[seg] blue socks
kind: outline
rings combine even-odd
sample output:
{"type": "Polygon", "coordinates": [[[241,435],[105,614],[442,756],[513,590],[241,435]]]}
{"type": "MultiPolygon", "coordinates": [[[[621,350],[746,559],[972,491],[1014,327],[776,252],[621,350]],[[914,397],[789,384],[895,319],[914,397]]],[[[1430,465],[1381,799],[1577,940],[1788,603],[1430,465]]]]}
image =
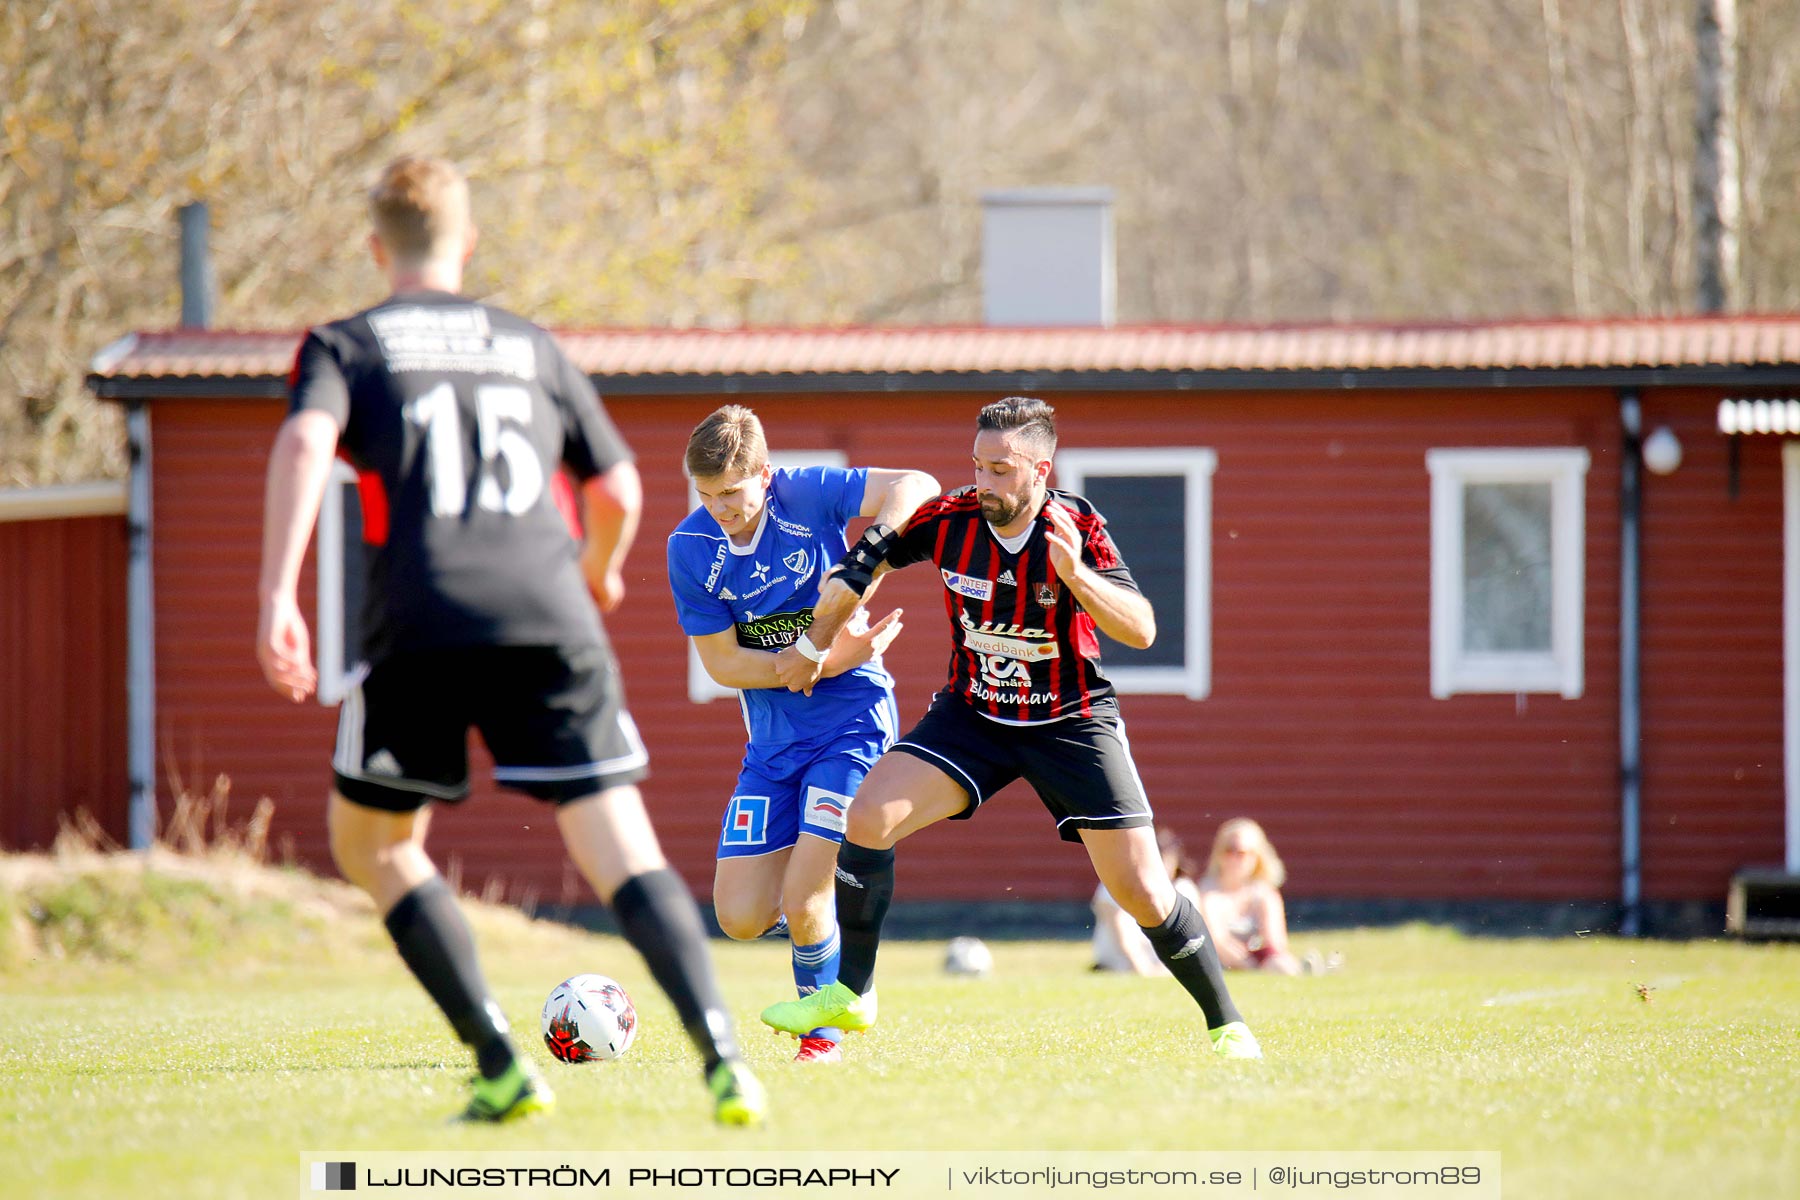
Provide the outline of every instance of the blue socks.
{"type": "MultiPolygon", "coordinates": [[[[835,925],[829,937],[824,941],[811,945],[794,944],[792,948],[793,973],[798,994],[805,996],[837,981],[840,961],[840,938],[835,925]]],[[[826,1039],[835,1043],[841,1040],[841,1030],[827,1027],[813,1030],[808,1036],[826,1039]]]]}

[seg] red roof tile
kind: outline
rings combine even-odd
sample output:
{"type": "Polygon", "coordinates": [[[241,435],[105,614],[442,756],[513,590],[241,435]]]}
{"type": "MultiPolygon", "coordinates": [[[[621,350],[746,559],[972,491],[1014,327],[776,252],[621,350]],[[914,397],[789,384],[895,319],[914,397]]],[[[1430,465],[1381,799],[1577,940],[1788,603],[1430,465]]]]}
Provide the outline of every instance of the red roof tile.
{"type": "MultiPolygon", "coordinates": [[[[585,371],[598,376],[706,376],[1024,372],[1115,372],[1501,370],[1800,365],[1800,315],[1703,318],[1514,321],[1449,325],[1334,325],[1261,327],[969,328],[850,328],[703,330],[577,330],[558,334],[573,361],[585,371]]],[[[139,333],[96,355],[93,374],[99,379],[281,377],[291,365],[299,333],[182,330],[139,333]]]]}

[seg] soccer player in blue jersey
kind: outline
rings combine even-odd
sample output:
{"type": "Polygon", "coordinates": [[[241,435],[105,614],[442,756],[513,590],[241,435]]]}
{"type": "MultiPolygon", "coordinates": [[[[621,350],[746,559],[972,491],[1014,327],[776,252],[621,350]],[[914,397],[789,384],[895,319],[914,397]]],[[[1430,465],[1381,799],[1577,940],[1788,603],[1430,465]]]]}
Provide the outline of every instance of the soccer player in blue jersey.
{"type": "MultiPolygon", "coordinates": [[[[878,656],[902,628],[898,608],[871,626],[864,610],[824,656],[805,637],[821,578],[848,552],[847,525],[859,517],[874,517],[870,530],[879,538],[906,524],[921,503],[939,494],[937,480],[921,472],[872,468],[772,469],[760,420],[751,410],[736,405],[720,408],[696,426],[686,449],[685,466],[703,502],[668,538],[668,566],[678,617],[712,679],[739,691],[749,739],[738,779],[722,820],[714,892],[716,914],[728,937],[759,938],[785,918],[792,941],[794,981],[802,997],[837,980],[839,954],[834,898],[834,869],[855,790],[898,731],[891,681],[878,656]],[[776,653],[789,645],[820,662],[821,676],[805,693],[786,690],[775,670],[776,653]]],[[[798,1061],[837,1061],[840,1030],[823,1026],[802,1032],[798,1061]]]]}

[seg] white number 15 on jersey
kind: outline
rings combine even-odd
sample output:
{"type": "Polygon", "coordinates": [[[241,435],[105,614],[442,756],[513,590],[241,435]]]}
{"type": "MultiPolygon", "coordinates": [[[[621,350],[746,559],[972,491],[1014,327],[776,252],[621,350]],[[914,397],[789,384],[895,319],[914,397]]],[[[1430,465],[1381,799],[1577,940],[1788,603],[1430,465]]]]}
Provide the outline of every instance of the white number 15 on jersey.
{"type": "MultiPolygon", "coordinates": [[[[522,430],[531,421],[531,393],[514,385],[482,384],[475,386],[476,440],[480,458],[476,475],[475,503],[485,511],[518,515],[532,509],[544,491],[545,473],[535,449],[522,430]],[[497,467],[504,460],[507,482],[502,485],[497,467]]],[[[464,466],[463,439],[456,394],[453,385],[445,381],[406,405],[405,417],[425,430],[427,445],[426,477],[434,516],[462,516],[467,503],[469,479],[464,466]]]]}

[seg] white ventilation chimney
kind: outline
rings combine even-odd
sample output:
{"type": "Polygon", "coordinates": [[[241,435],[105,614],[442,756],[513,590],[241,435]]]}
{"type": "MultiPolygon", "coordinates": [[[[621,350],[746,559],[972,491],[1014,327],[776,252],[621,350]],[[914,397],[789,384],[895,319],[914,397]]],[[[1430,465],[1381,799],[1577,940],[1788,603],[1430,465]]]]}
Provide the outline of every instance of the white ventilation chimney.
{"type": "Polygon", "coordinates": [[[985,322],[995,326],[1110,326],[1114,323],[1116,286],[1112,216],[1113,194],[1111,188],[1030,188],[983,193],[982,275],[985,322]]]}

